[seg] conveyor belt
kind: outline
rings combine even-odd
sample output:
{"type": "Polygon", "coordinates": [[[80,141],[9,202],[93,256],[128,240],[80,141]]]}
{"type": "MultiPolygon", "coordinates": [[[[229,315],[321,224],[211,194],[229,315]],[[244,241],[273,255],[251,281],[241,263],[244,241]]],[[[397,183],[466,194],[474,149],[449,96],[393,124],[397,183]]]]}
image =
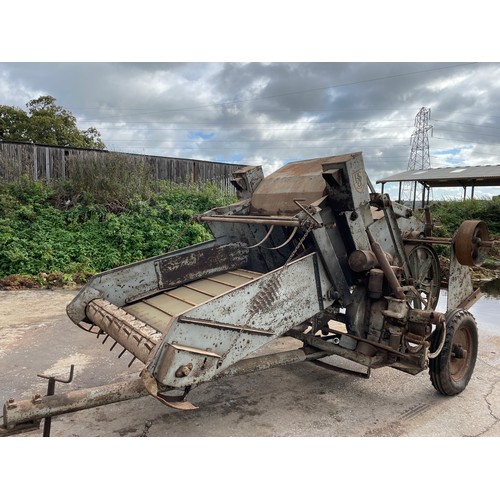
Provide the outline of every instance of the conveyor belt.
{"type": "Polygon", "coordinates": [[[260,277],[261,273],[240,269],[216,274],[209,277],[195,281],[173,289],[165,291],[132,304],[122,307],[126,312],[160,332],[163,332],[173,316],[184,313],[190,309],[237,287],[250,282],[260,277]]]}

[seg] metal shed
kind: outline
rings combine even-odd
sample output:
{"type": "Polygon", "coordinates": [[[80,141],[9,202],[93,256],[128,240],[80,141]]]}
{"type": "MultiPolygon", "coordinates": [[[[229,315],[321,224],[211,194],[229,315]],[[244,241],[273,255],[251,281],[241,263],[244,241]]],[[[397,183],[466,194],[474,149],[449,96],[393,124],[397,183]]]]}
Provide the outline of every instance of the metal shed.
{"type": "MultiPolygon", "coordinates": [[[[471,188],[470,195],[473,199],[475,187],[496,187],[500,186],[500,165],[485,165],[483,166],[468,166],[458,167],[436,168],[416,170],[408,170],[380,180],[376,180],[377,184],[382,184],[382,193],[386,183],[393,182],[399,182],[399,200],[401,200],[401,191],[403,182],[415,182],[415,197],[416,199],[417,184],[422,185],[422,207],[429,202],[430,188],[455,187],[463,187],[465,201],[467,194],[467,187],[471,188]]],[[[417,200],[413,200],[413,206],[414,208],[417,200]]]]}

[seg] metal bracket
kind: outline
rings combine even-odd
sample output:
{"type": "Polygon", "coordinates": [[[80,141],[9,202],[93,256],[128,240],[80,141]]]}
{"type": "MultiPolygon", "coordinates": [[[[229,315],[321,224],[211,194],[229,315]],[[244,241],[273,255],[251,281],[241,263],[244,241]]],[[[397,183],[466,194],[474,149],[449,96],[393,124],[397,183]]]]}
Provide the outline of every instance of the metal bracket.
{"type": "Polygon", "coordinates": [[[341,373],[345,373],[351,375],[366,379],[369,379],[371,375],[371,367],[365,367],[367,372],[361,372],[354,370],[333,365],[320,360],[313,360],[312,363],[323,368],[333,371],[341,373]]]}
{"type": "Polygon", "coordinates": [[[300,203],[298,202],[302,201],[306,201],[303,199],[294,199],[293,201],[312,222],[315,228],[324,226],[323,225],[323,224],[317,220],[314,216],[315,214],[308,211],[308,209],[300,203]]]}

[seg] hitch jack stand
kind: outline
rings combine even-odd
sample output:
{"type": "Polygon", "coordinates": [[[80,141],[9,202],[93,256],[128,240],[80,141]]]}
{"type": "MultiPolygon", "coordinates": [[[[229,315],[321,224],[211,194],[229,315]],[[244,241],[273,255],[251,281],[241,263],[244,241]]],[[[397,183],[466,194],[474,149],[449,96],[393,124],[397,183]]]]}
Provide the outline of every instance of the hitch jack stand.
{"type": "MultiPolygon", "coordinates": [[[[60,379],[54,378],[56,377],[43,375],[38,374],[38,377],[48,379],[48,383],[47,396],[51,396],[55,394],[55,383],[58,382],[68,384],[73,380],[74,369],[74,365],[71,365],[69,377],[67,380],[60,379]]],[[[51,421],[52,417],[46,417],[44,420],[43,437],[50,437],[51,421]]]]}

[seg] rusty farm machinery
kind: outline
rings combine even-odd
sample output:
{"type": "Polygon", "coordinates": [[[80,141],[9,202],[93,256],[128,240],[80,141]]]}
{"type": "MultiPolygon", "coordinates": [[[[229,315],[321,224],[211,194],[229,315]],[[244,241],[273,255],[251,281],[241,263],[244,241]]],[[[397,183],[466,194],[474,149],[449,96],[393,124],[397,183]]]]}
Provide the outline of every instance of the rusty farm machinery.
{"type": "Polygon", "coordinates": [[[483,221],[465,220],[452,238],[435,237],[429,207],[415,214],[408,206],[391,201],[388,195],[376,192],[366,174],[361,152],[290,163],[264,178],[261,167],[246,167],[234,173],[232,182],[238,192],[238,202],[197,216],[197,220],[208,225],[214,237],[209,241],[95,275],[67,307],[68,318],[92,335],[110,340],[142,367],[135,380],[54,395],[55,378],[49,377],[49,394],[22,401],[11,399],[3,407],[3,433],[12,433],[57,415],[143,396],[152,396],[173,409],[188,410],[196,408],[189,400],[189,390],[209,381],[302,361],[316,361],[335,355],[361,365],[367,377],[370,370],[387,366],[414,375],[428,369],[432,386],[442,394],[451,396],[464,391],[473,373],[478,349],[477,325],[469,309],[481,295],[479,289],[474,289],[469,268],[481,264],[493,244],[483,221]],[[446,312],[436,311],[442,283],[440,263],[433,245],[450,246],[450,264],[446,312]],[[260,349],[279,337],[291,337],[299,341],[301,348],[260,355],[260,349]]]}

